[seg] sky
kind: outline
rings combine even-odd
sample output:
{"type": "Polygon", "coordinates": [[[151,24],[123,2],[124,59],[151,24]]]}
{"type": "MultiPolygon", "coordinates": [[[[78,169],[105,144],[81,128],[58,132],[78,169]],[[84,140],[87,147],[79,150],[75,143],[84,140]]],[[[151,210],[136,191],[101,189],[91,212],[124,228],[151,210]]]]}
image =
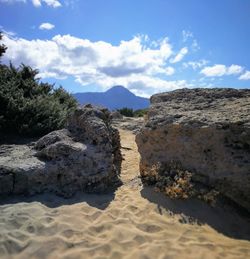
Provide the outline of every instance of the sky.
{"type": "Polygon", "coordinates": [[[23,63],[39,70],[38,77],[43,81],[53,83],[57,86],[61,85],[71,93],[80,92],[104,91],[115,85],[123,85],[137,95],[148,97],[155,93],[182,88],[209,87],[223,87],[250,88],[250,0],[111,0],[0,0],[0,30],[4,33],[3,42],[8,48],[1,62],[8,64],[10,60],[16,67],[23,63]]]}

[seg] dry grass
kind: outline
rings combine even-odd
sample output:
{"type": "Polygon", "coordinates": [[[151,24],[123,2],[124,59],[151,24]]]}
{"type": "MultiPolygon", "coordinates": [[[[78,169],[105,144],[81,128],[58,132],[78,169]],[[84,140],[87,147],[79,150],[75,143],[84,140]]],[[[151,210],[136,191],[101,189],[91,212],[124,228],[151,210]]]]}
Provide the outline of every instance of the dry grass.
{"type": "Polygon", "coordinates": [[[192,173],[182,168],[180,163],[176,162],[177,161],[173,161],[167,164],[156,163],[148,169],[144,168],[143,181],[151,185],[155,185],[155,190],[158,192],[163,192],[169,197],[173,199],[187,199],[193,197],[197,197],[213,206],[216,204],[216,197],[218,196],[219,192],[213,189],[210,189],[207,187],[200,188],[196,183],[192,181],[192,173]]]}

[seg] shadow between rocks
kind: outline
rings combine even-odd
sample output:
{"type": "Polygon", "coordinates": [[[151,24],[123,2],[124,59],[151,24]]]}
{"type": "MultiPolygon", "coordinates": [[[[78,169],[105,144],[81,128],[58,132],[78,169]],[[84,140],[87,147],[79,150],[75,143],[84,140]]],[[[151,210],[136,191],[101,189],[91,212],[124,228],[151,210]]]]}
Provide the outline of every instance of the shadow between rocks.
{"type": "Polygon", "coordinates": [[[19,203],[27,203],[38,202],[50,208],[56,208],[61,206],[70,205],[78,203],[82,203],[86,202],[89,206],[97,208],[101,210],[102,210],[106,209],[115,197],[115,193],[113,189],[112,191],[103,193],[86,193],[80,192],[76,193],[73,197],[69,198],[64,198],[55,194],[51,193],[36,194],[32,196],[23,196],[25,195],[19,196],[21,195],[15,196],[14,195],[7,197],[1,198],[0,202],[0,206],[5,205],[7,205],[19,203]]]}
{"type": "Polygon", "coordinates": [[[153,187],[144,186],[141,192],[142,197],[143,197],[154,203],[158,205],[159,212],[160,214],[163,207],[170,212],[181,216],[180,222],[185,223],[189,223],[196,222],[199,224],[206,224],[208,225],[220,233],[231,238],[237,239],[250,240],[250,219],[249,214],[245,211],[240,212],[234,207],[219,201],[215,208],[204,202],[197,199],[179,200],[175,200],[168,198],[165,194],[156,192],[154,191],[153,187]]]}
{"type": "Polygon", "coordinates": [[[40,138],[38,137],[27,137],[11,134],[4,134],[0,132],[0,145],[33,145],[31,144],[35,142],[40,138]]]}

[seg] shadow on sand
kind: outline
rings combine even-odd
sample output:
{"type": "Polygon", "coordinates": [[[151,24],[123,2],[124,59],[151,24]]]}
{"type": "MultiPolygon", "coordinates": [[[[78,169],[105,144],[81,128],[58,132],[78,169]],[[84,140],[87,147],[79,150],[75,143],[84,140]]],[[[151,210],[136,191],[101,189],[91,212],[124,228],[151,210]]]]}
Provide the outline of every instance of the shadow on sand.
{"type": "Polygon", "coordinates": [[[237,209],[229,205],[225,205],[224,203],[220,202],[216,207],[212,207],[204,202],[197,199],[181,200],[173,200],[167,197],[162,193],[158,193],[154,191],[153,187],[144,186],[141,192],[142,197],[143,197],[154,203],[158,205],[159,213],[161,213],[163,207],[175,214],[180,214],[185,217],[191,218],[201,224],[207,224],[220,233],[227,236],[231,238],[239,239],[250,240],[250,220],[249,215],[246,211],[239,213],[237,209]]]}
{"type": "Polygon", "coordinates": [[[82,203],[86,202],[88,205],[99,209],[102,210],[106,209],[115,196],[115,192],[113,190],[112,192],[106,193],[95,194],[91,194],[79,192],[72,197],[70,198],[65,198],[58,196],[55,194],[49,193],[37,194],[33,196],[11,196],[3,198],[0,201],[0,206],[2,205],[6,205],[20,203],[24,202],[25,203],[38,202],[50,208],[55,208],[66,205],[71,205],[77,203],[82,203]]]}

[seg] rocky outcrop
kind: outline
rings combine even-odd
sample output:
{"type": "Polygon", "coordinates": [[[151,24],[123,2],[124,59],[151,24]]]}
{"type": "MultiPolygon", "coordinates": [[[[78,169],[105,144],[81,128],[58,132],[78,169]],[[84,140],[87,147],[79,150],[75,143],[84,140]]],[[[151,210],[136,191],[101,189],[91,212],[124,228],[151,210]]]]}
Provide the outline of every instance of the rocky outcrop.
{"type": "Polygon", "coordinates": [[[213,187],[229,198],[250,211],[250,90],[220,89],[182,89],[171,92],[155,95],[151,97],[151,106],[148,113],[148,117],[143,128],[136,137],[136,140],[141,157],[140,168],[141,177],[145,179],[149,176],[155,177],[158,172],[154,169],[164,166],[168,167],[172,164],[178,164],[182,169],[192,173],[192,180],[213,187]]]}
{"type": "Polygon", "coordinates": [[[68,197],[72,195],[77,191],[92,192],[99,192],[104,191],[117,184],[121,165],[120,140],[118,131],[110,125],[110,113],[107,109],[95,108],[90,105],[86,105],[78,110],[69,118],[67,128],[65,129],[52,132],[43,137],[36,142],[29,145],[2,145],[0,148],[0,194],[31,194],[49,191],[68,197]]]}

